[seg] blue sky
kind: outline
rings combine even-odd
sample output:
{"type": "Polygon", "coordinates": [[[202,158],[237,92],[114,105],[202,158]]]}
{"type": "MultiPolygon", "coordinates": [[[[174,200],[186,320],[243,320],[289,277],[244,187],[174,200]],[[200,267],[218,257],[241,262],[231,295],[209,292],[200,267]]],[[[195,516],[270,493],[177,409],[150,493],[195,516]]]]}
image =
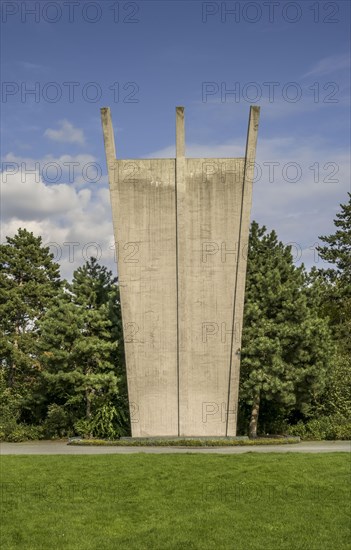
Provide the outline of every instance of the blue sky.
{"type": "Polygon", "coordinates": [[[62,266],[62,274],[67,277],[95,248],[88,243],[97,242],[101,261],[115,270],[112,245],[113,235],[99,109],[103,106],[111,106],[118,158],[174,156],[174,121],[176,104],[186,107],[186,139],[188,156],[242,156],[244,152],[249,104],[262,105],[257,154],[258,171],[254,187],[252,218],[276,231],[284,243],[296,243],[296,261],[312,266],[316,258],[313,249],[319,235],[333,231],[333,221],[340,202],[345,202],[350,186],[349,166],[350,2],[284,2],[211,2],[191,1],[77,2],[2,2],[2,119],[1,136],[2,168],[2,240],[22,225],[42,236],[45,243],[57,243],[53,249],[62,266]]]}

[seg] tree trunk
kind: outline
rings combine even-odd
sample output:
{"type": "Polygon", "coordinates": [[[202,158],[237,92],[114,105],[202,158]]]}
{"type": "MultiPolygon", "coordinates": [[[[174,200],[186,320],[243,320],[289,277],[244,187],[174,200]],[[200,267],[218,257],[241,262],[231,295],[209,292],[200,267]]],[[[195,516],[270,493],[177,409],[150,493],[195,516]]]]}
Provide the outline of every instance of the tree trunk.
{"type": "MultiPolygon", "coordinates": [[[[91,402],[89,389],[86,389],[85,391],[86,409],[86,420],[88,420],[89,421],[91,417],[91,402]]],[[[92,434],[87,432],[84,436],[86,438],[91,438],[92,436],[92,434]]]]}
{"type": "MultiPolygon", "coordinates": [[[[12,360],[8,377],[8,385],[11,389],[14,385],[15,379],[15,374],[17,366],[16,364],[16,360],[12,360]]],[[[15,349],[15,355],[17,355],[18,349],[18,341],[20,334],[20,321],[17,317],[17,321],[15,325],[15,334],[13,346],[15,349]]],[[[21,277],[18,282],[19,286],[19,287],[23,287],[23,282],[21,277]]]]}
{"type": "MultiPolygon", "coordinates": [[[[16,360],[12,360],[10,366],[8,377],[8,387],[12,388],[14,385],[15,380],[16,364],[16,360]]],[[[17,324],[15,327],[15,336],[13,344],[13,346],[15,350],[15,355],[17,355],[18,348],[19,328],[17,324]]]]}
{"type": "Polygon", "coordinates": [[[87,388],[85,392],[86,404],[86,419],[89,420],[90,420],[91,414],[91,404],[90,393],[88,389],[87,388]]]}
{"type": "Polygon", "coordinates": [[[260,402],[260,394],[256,394],[254,397],[253,402],[249,427],[249,435],[250,439],[254,439],[257,438],[257,429],[259,412],[260,402]]]}

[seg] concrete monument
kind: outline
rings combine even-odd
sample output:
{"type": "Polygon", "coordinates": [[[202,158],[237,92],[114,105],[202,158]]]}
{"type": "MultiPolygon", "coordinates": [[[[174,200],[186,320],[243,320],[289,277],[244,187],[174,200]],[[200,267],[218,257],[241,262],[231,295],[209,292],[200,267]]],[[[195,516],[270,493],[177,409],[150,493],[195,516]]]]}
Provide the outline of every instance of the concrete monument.
{"type": "Polygon", "coordinates": [[[241,339],[252,190],[259,115],[259,107],[253,106],[250,111],[245,158],[189,158],[185,157],[184,107],[176,107],[176,158],[146,159],[116,159],[113,128],[109,108],[101,109],[103,131],[109,178],[115,238],[118,254],[118,270],[125,344],[128,386],[133,437],[158,437],[235,436],[236,432],[241,339]]]}

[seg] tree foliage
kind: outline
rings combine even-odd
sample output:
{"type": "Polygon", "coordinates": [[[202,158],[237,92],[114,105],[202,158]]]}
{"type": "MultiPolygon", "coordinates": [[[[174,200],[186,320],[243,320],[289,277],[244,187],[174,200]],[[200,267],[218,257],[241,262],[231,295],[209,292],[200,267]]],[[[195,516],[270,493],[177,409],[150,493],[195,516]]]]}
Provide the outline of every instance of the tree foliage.
{"type": "Polygon", "coordinates": [[[328,372],[325,391],[316,404],[316,410],[323,415],[337,415],[346,420],[351,418],[351,194],[348,193],[348,203],[340,204],[340,211],[336,215],[334,222],[335,226],[335,232],[328,236],[319,236],[325,245],[318,248],[320,257],[326,262],[331,264],[330,268],[312,269],[310,276],[312,292],[317,289],[317,294],[322,297],[318,305],[321,314],[328,322],[333,335],[334,345],[333,357],[328,372]]]}
{"type": "MultiPolygon", "coordinates": [[[[43,241],[25,229],[19,229],[17,234],[0,245],[0,438],[15,441],[30,438],[87,434],[99,437],[114,438],[129,432],[129,421],[121,310],[118,285],[111,272],[92,258],[75,271],[71,283],[60,280],[59,268],[43,241]]],[[[320,237],[323,243],[318,249],[321,258],[331,266],[327,268],[314,268],[307,274],[304,268],[294,266],[290,248],[282,244],[275,233],[253,222],[250,233],[243,334],[240,391],[241,433],[249,432],[253,438],[260,432],[281,433],[282,429],[307,438],[348,438],[351,428],[351,194],[336,216],[334,234],[320,237]]]]}
{"type": "Polygon", "coordinates": [[[251,407],[250,436],[256,437],[259,411],[263,402],[276,402],[288,413],[294,409],[306,414],[316,398],[323,390],[330,357],[330,336],[326,321],[320,318],[316,309],[309,301],[306,289],[307,282],[304,267],[295,268],[290,248],[279,242],[275,232],[266,233],[266,228],[252,222],[250,235],[244,321],[240,392],[242,401],[251,407]]]}
{"type": "Polygon", "coordinates": [[[329,317],[330,323],[335,339],[338,343],[338,348],[348,355],[351,355],[351,193],[348,194],[349,199],[348,203],[340,205],[341,211],[337,213],[334,222],[336,229],[335,233],[328,236],[321,236],[319,237],[326,245],[318,247],[319,256],[325,261],[332,264],[331,268],[325,269],[314,270],[313,274],[316,284],[323,286],[323,292],[324,302],[322,306],[323,313],[329,317]]]}
{"type": "Polygon", "coordinates": [[[341,211],[337,213],[334,222],[336,229],[335,233],[328,236],[322,236],[318,237],[326,244],[318,247],[319,255],[326,261],[333,264],[334,267],[330,269],[327,273],[332,281],[338,279],[345,285],[345,292],[349,284],[351,286],[351,193],[348,192],[349,202],[340,205],[341,211]]]}
{"type": "MultiPolygon", "coordinates": [[[[116,305],[116,281],[105,267],[100,266],[92,257],[85,265],[74,272],[72,284],[67,283],[53,305],[40,322],[39,360],[43,366],[43,377],[46,382],[48,392],[55,397],[56,403],[68,410],[72,425],[77,431],[92,432],[95,419],[101,409],[106,411],[106,418],[110,418],[107,409],[115,412],[120,400],[119,387],[120,377],[118,373],[117,358],[118,341],[116,339],[110,312],[116,305]]],[[[122,413],[116,416],[115,428],[117,432],[127,420],[122,413]]]]}
{"type": "Polygon", "coordinates": [[[41,237],[35,237],[31,232],[20,228],[15,236],[6,238],[6,242],[0,245],[0,363],[2,379],[6,380],[7,388],[6,392],[1,392],[4,405],[8,411],[12,411],[15,397],[18,406],[16,414],[11,417],[21,421],[36,422],[40,417],[40,408],[42,397],[38,391],[41,367],[35,355],[35,347],[38,336],[38,322],[50,307],[59,290],[61,284],[58,264],[53,261],[53,257],[48,248],[43,246],[41,237]]]}

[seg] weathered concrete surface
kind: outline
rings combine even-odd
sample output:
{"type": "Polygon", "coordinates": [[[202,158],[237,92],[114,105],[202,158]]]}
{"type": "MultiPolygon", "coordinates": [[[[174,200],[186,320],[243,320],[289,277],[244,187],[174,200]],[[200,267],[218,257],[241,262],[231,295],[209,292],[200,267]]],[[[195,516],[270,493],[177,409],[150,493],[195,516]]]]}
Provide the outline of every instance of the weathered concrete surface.
{"type": "Polygon", "coordinates": [[[243,454],[248,452],[252,453],[312,453],[351,452],[351,441],[322,441],[304,442],[288,445],[245,446],[227,447],[198,448],[157,447],[87,447],[68,445],[66,441],[34,441],[36,442],[12,443],[1,443],[0,450],[0,455],[55,455],[59,454],[70,455],[93,455],[116,454],[134,454],[139,453],[162,454],[176,454],[193,453],[216,454],[243,454]]]}
{"type": "Polygon", "coordinates": [[[118,265],[127,367],[129,398],[131,405],[133,436],[158,435],[175,435],[178,431],[177,358],[176,246],[175,197],[175,159],[147,160],[115,160],[115,170],[118,175],[117,184],[111,185],[111,199],[116,229],[116,239],[118,243],[118,265]]]}
{"type": "MultiPolygon", "coordinates": [[[[179,263],[183,270],[179,280],[179,328],[180,435],[189,436],[195,435],[202,436],[210,435],[225,436],[228,405],[228,392],[229,374],[232,350],[232,331],[240,221],[244,166],[244,159],[186,159],[184,198],[180,207],[183,224],[182,231],[178,231],[179,247],[179,263]]],[[[230,435],[235,435],[236,419],[236,406],[229,413],[230,435]]],[[[238,325],[235,336],[234,354],[240,345],[238,325]]]]}
{"type": "Polygon", "coordinates": [[[236,428],[241,337],[246,267],[246,251],[249,229],[253,172],[258,127],[259,107],[251,107],[245,158],[231,159],[189,159],[185,157],[184,108],[178,107],[176,111],[176,159],[116,160],[113,132],[109,109],[101,109],[116,242],[118,246],[118,267],[126,351],[128,386],[131,411],[133,436],[235,436],[236,428]]]}

